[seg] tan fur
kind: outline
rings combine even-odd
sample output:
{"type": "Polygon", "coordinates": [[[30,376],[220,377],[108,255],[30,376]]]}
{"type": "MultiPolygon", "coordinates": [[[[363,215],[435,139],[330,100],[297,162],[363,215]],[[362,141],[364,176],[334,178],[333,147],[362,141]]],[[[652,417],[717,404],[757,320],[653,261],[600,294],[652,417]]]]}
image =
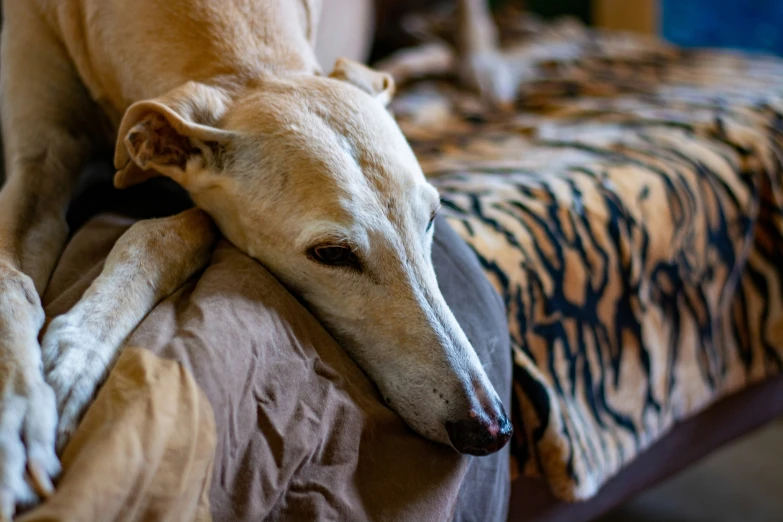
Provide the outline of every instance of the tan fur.
{"type": "Polygon", "coordinates": [[[39,300],[67,236],[64,215],[77,176],[96,143],[115,139],[116,186],[125,187],[162,174],[179,182],[233,243],[260,261],[304,300],[376,382],[392,407],[421,435],[449,444],[444,424],[468,418],[485,419],[491,432],[506,416],[475,354],[439,292],[430,258],[432,231],[427,225],[438,204],[437,192],[427,182],[409,146],[385,107],[395,90],[392,78],[349,60],[338,61],[330,77],[322,76],[313,48],[320,6],[318,1],[187,0],[4,0],[6,22],[2,40],[2,116],[5,135],[8,181],[0,193],[0,519],[12,516],[16,505],[35,503],[40,497],[25,477],[25,468],[32,470],[39,493],[46,493],[60,469],[53,447],[64,443],[119,351],[124,339],[151,308],[207,262],[216,231],[201,209],[135,226],[118,242],[101,274],[74,309],[52,321],[39,347],[37,337],[44,318],[39,300]],[[355,268],[327,266],[312,253],[334,245],[350,247],[359,260],[355,268]]]}

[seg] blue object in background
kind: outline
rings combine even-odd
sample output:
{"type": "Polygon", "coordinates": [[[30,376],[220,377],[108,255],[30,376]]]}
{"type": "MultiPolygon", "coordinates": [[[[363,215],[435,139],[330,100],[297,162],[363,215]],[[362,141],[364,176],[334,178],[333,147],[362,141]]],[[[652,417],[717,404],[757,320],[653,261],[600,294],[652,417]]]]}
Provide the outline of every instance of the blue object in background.
{"type": "Polygon", "coordinates": [[[661,0],[661,28],[663,37],[676,44],[685,47],[719,47],[768,52],[783,55],[783,0],[661,0]]]}

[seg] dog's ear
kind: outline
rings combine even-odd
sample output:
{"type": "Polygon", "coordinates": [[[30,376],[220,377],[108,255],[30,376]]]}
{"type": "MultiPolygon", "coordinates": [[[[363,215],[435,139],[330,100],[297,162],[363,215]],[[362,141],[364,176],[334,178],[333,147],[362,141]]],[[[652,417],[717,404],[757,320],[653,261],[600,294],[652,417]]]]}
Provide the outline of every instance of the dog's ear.
{"type": "Polygon", "coordinates": [[[333,78],[348,82],[371,95],[386,107],[390,103],[395,91],[395,83],[391,75],[381,72],[376,71],[358,62],[345,58],[339,58],[336,62],[333,70],[329,76],[333,78]]]}
{"type": "Polygon", "coordinates": [[[214,88],[191,82],[159,98],[135,103],[126,112],[120,125],[116,144],[114,161],[117,172],[113,181],[117,188],[124,188],[160,175],[168,176],[188,190],[197,190],[205,181],[204,171],[221,171],[225,148],[234,135],[230,132],[219,129],[214,126],[226,110],[226,98],[214,88]]]}

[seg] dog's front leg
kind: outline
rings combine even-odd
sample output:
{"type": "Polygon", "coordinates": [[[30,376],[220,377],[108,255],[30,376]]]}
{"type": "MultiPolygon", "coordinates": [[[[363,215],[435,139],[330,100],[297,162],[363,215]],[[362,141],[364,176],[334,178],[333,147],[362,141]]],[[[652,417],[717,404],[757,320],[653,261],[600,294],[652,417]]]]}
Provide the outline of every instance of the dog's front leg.
{"type": "Polygon", "coordinates": [[[0,192],[0,520],[10,520],[18,506],[29,506],[52,491],[52,480],[59,472],[60,466],[54,447],[57,417],[54,394],[44,380],[38,335],[45,318],[40,299],[68,236],[65,214],[77,179],[91,150],[94,136],[95,105],[89,97],[61,44],[54,39],[51,27],[35,13],[36,2],[5,1],[3,5],[5,20],[3,25],[0,61],[2,65],[2,94],[0,98],[6,163],[6,183],[0,192]]]}
{"type": "Polygon", "coordinates": [[[111,251],[100,275],[89,287],[80,301],[68,312],[56,318],[50,323],[42,342],[43,361],[47,380],[55,392],[60,418],[57,433],[57,447],[61,449],[69,438],[116,358],[125,339],[157,303],[174,292],[182,283],[207,264],[218,234],[212,220],[201,210],[191,209],[173,217],[141,221],[133,225],[117,242],[111,251]]]}

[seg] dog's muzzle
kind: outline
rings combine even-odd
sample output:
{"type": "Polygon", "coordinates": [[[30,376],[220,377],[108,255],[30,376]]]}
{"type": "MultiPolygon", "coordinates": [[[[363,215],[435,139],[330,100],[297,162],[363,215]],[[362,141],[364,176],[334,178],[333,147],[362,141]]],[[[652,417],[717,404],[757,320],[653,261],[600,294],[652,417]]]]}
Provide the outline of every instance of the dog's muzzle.
{"type": "Polygon", "coordinates": [[[452,445],[460,453],[478,456],[486,456],[503,448],[510,439],[513,433],[513,427],[502,406],[499,402],[492,412],[479,413],[472,410],[467,418],[456,421],[446,422],[445,427],[452,445]]]}

